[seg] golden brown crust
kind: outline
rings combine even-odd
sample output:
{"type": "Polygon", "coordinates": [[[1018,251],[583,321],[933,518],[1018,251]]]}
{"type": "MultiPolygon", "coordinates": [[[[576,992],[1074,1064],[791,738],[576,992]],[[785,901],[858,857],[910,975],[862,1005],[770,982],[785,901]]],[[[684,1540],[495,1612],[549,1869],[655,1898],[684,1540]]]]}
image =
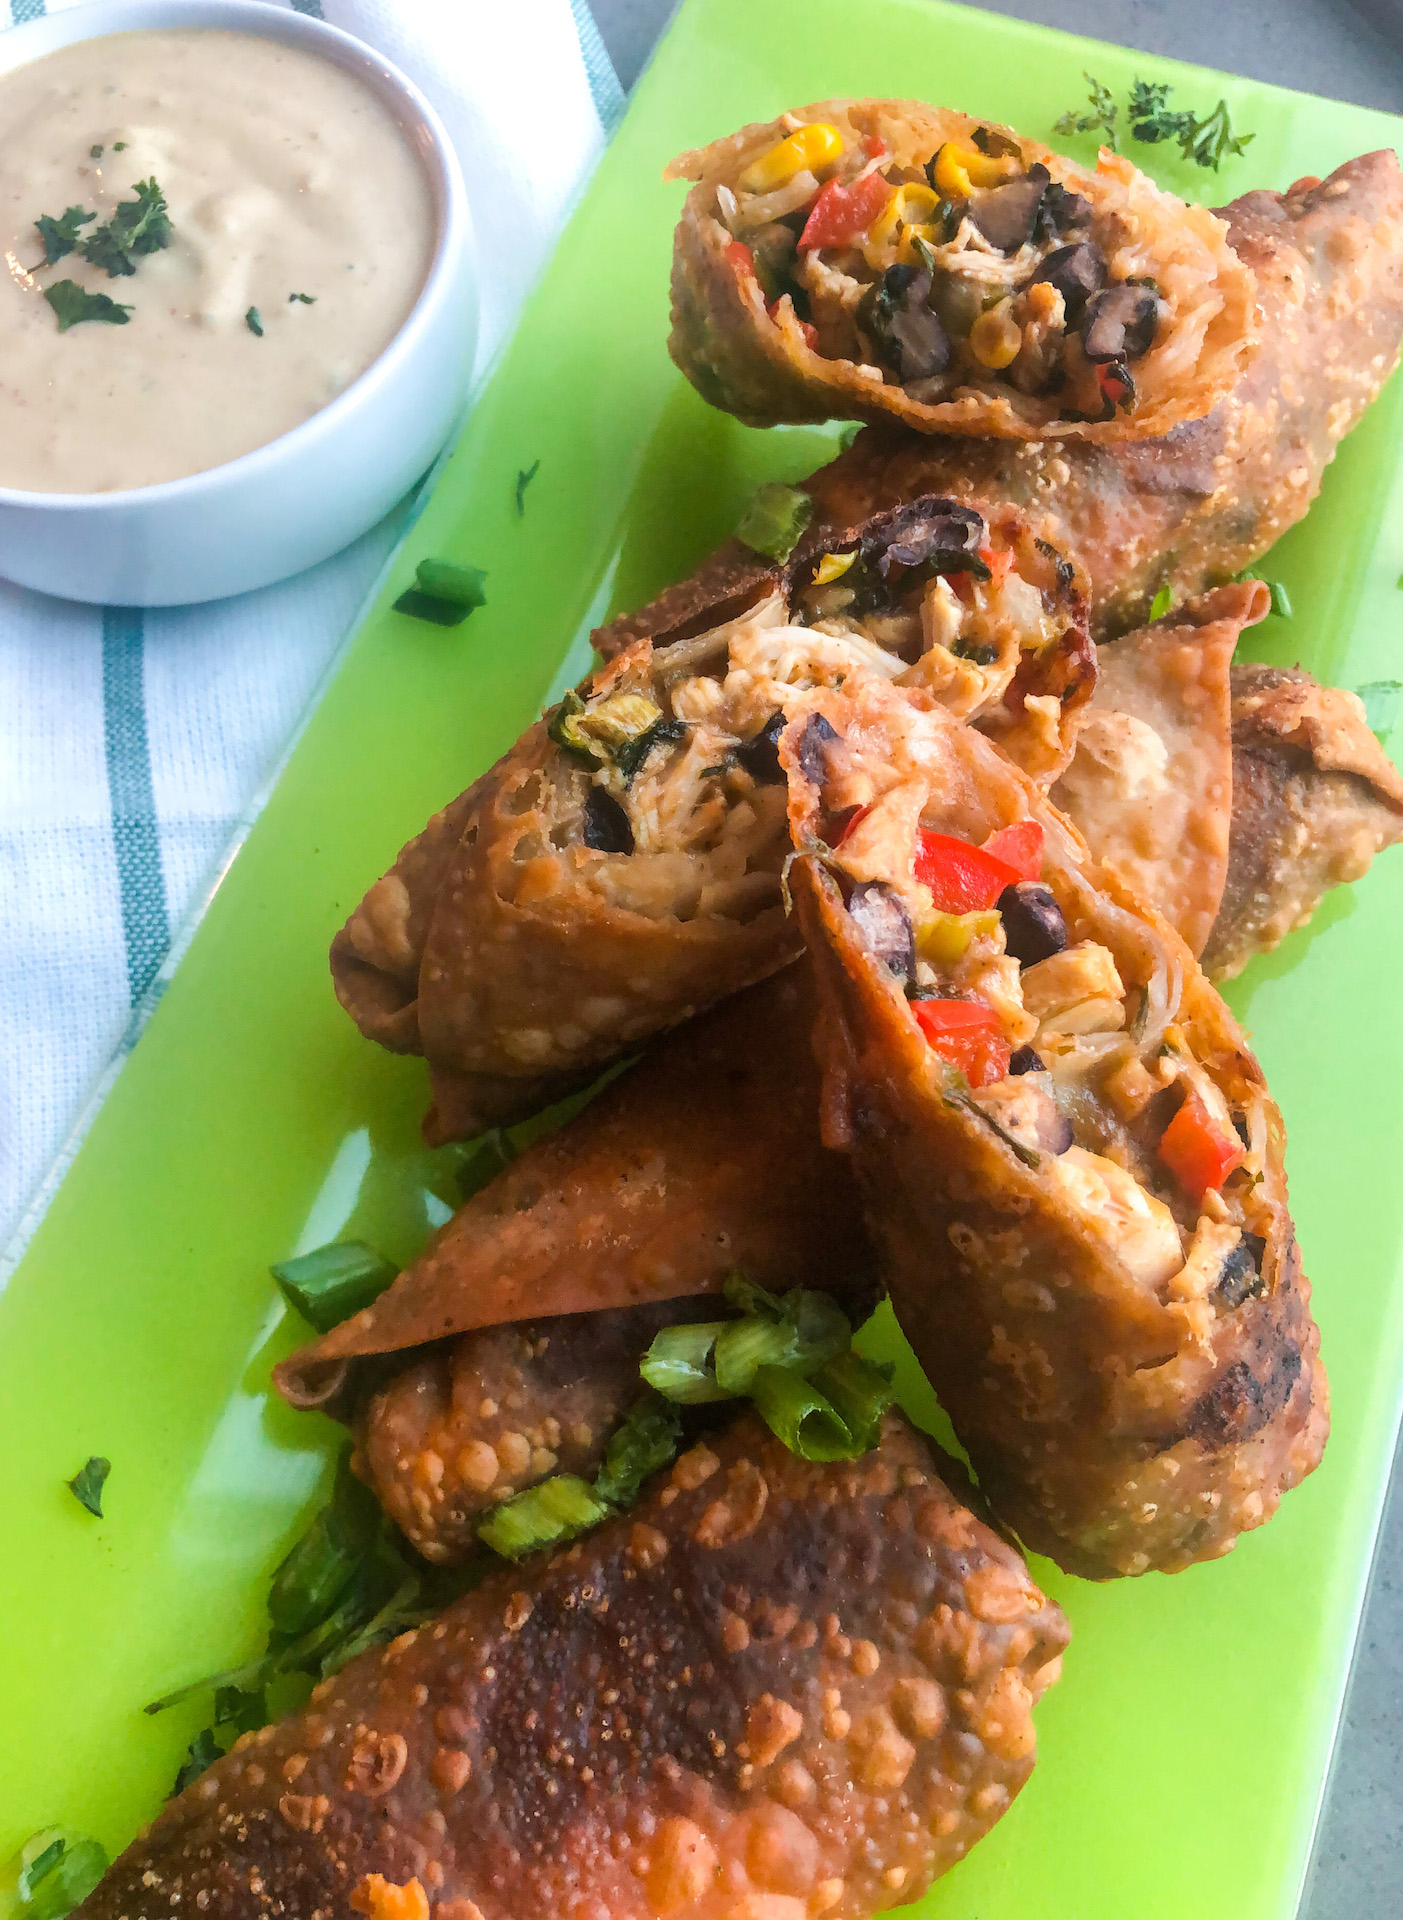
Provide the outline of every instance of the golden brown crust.
{"type": "Polygon", "coordinates": [[[984,391],[967,386],[946,402],[925,402],[849,360],[828,359],[810,346],[792,316],[771,318],[756,276],[735,261],[733,235],[717,216],[716,186],[733,187],[746,166],[802,122],[835,125],[850,152],[871,138],[883,140],[899,168],[919,167],[947,141],[973,148],[975,133],[991,123],[910,100],[838,100],[815,103],[767,123],[756,123],[672,162],[668,176],[694,180],[676,231],[672,279],[672,357],[705,399],[754,425],[847,418],[875,421],[894,418],[921,431],[1035,440],[1045,436],[1112,443],[1161,434],[1207,413],[1237,379],[1254,334],[1254,277],[1229,248],[1221,221],[1158,190],[1125,159],[1105,151],[1094,173],[1003,127],[991,131],[1020,148],[1024,167],[1041,162],[1065,186],[1090,200],[1099,220],[1115,224],[1138,270],[1170,290],[1183,275],[1183,306],[1136,369],[1139,404],[1097,423],[1060,416],[1057,401],[1024,394],[1005,382],[984,391]]]}
{"type": "MultiPolygon", "coordinates": [[[[811,854],[796,863],[791,884],[824,1001],[820,1033],[826,1138],[851,1150],[897,1316],[949,1415],[994,1511],[1030,1545],[1087,1578],[1176,1569],[1229,1551],[1239,1533],[1262,1523],[1321,1456],[1328,1423],[1326,1388],[1286,1199],[1283,1125],[1240,1030],[1175,933],[1089,856],[1052,807],[976,735],[933,710],[911,728],[927,784],[926,825],[972,839],[1031,814],[1046,830],[1044,873],[1077,937],[1104,942],[1128,979],[1157,959],[1179,986],[1175,1019],[1191,1054],[1234,1110],[1260,1115],[1261,1176],[1251,1195],[1253,1230],[1263,1238],[1261,1295],[1225,1303],[1189,1263],[1166,1290],[1146,1285],[1067,1200],[1040,1163],[1028,1167],[968,1106],[948,1097],[947,1070],[927,1046],[896,981],[861,941],[836,885],[811,854]]],[[[827,720],[857,755],[882,751],[884,712],[900,695],[848,687],[823,703],[827,720]]],[[[822,796],[790,751],[793,727],[786,738],[798,831],[821,816],[822,796]]]]}
{"type": "Polygon", "coordinates": [[[1159,909],[1196,956],[1202,952],[1220,905],[1228,869],[1233,803],[1230,664],[1241,630],[1265,617],[1271,603],[1267,586],[1257,581],[1218,588],[1101,651],[1097,688],[1079,729],[1074,761],[1052,790],[1053,801],[1077,823],[1096,857],[1115,867],[1136,893],[1159,909]]]}
{"type": "Polygon", "coordinates": [[[816,1910],[851,1920],[907,1902],[962,1856],[1002,1815],[1034,1764],[1033,1703],[1057,1675],[1069,1628],[1016,1555],[945,1490],[931,1444],[892,1415],[879,1450],[852,1464],[806,1466],[749,1417],[682,1458],[634,1511],[553,1557],[495,1574],[436,1623],[358,1659],[317,1690],[306,1713],[250,1737],[177,1798],[77,1911],[86,1920],[168,1920],[172,1902],[230,1920],[340,1914],[367,1873],[401,1886],[416,1877],[441,1915],[504,1920],[786,1920],[816,1910]]]}
{"type": "Polygon", "coordinates": [[[808,1042],[815,1011],[811,974],[801,965],[741,995],[659,1044],[558,1132],[530,1147],[456,1216],[375,1305],[278,1365],[275,1382],[295,1405],[323,1405],[343,1388],[345,1359],[397,1351],[480,1327],[640,1305],[719,1290],[735,1266],[777,1292],[802,1283],[848,1298],[867,1285],[873,1263],[846,1159],[823,1148],[817,1135],[818,1079],[808,1042]]]}
{"type": "Polygon", "coordinates": [[[1328,888],[1362,878],[1378,851],[1403,839],[1403,781],[1368,727],[1360,700],[1349,692],[1323,687],[1300,670],[1248,665],[1232,668],[1234,814],[1230,861],[1222,902],[1204,953],[1204,967],[1216,978],[1234,977],[1256,953],[1272,950],[1289,932],[1308,921],[1328,888]]]}

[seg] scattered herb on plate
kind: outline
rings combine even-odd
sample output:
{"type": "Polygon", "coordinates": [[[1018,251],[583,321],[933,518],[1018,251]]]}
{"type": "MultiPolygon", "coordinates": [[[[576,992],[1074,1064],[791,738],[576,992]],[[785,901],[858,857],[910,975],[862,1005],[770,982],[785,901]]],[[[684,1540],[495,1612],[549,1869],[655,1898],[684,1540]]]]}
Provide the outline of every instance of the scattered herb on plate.
{"type": "Polygon", "coordinates": [[[269,1270],[289,1304],[321,1335],[373,1303],[398,1276],[395,1266],[362,1242],[334,1243],[272,1266],[269,1270]]]}
{"type": "MultiPolygon", "coordinates": [[[[1190,110],[1171,109],[1168,104],[1172,85],[1134,79],[1126,102],[1125,117],[1133,139],[1146,145],[1175,140],[1185,160],[1217,172],[1224,158],[1242,154],[1255,135],[1237,134],[1224,97],[1202,118],[1190,110]]],[[[1087,72],[1089,113],[1071,109],[1054,123],[1058,135],[1101,131],[1106,144],[1119,153],[1120,112],[1111,90],[1087,72]]]]}
{"type": "Polygon", "coordinates": [[[1403,682],[1396,680],[1381,680],[1360,685],[1356,691],[1364,706],[1366,723],[1381,743],[1396,723],[1400,708],[1400,698],[1403,694],[1403,682]]]}
{"type": "Polygon", "coordinates": [[[103,1488],[111,1469],[111,1462],[104,1457],[92,1456],[84,1464],[77,1474],[66,1483],[76,1499],[90,1514],[99,1519],[103,1518],[102,1503],[103,1488]]]}
{"type": "Polygon", "coordinates": [[[415,584],[399,596],[393,604],[395,611],[445,627],[458,626],[477,608],[486,604],[484,571],[475,567],[431,558],[420,562],[416,570],[415,584]]]}
{"type": "Polygon", "coordinates": [[[538,472],[540,465],[539,457],[529,469],[518,470],[515,488],[515,500],[518,517],[524,517],[525,503],[524,497],[527,488],[538,472]]]}
{"type": "Polygon", "coordinates": [[[53,1828],[34,1834],[21,1851],[19,1875],[15,1891],[15,1910],[20,1920],[63,1920],[92,1892],[110,1864],[106,1851],[96,1840],[80,1836],[68,1838],[53,1828]]]}
{"type": "Polygon", "coordinates": [[[126,277],[135,274],[137,258],[165,249],[171,243],[172,229],[165,197],[154,177],[134,184],[135,200],[119,202],[110,220],[85,239],[81,247],[83,257],[113,277],[126,277]]]}
{"type": "Polygon", "coordinates": [[[260,338],[264,337],[264,330],[259,309],[255,306],[251,306],[245,313],[245,324],[251,333],[260,338]]]}
{"type": "Polygon", "coordinates": [[[89,154],[90,159],[95,161],[100,160],[103,156],[105,149],[104,145],[100,143],[95,143],[90,147],[89,154]]]}
{"type": "Polygon", "coordinates": [[[296,303],[311,305],[316,303],[316,296],[312,296],[304,292],[294,292],[289,294],[289,304],[296,303]]]}

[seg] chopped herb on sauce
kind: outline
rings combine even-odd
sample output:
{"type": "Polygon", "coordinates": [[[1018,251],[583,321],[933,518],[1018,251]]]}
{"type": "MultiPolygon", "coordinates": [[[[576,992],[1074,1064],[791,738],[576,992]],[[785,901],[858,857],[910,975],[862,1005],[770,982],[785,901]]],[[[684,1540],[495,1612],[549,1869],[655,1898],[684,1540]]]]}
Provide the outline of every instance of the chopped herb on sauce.
{"type": "Polygon", "coordinates": [[[90,146],[90,158],[95,161],[100,160],[104,153],[105,149],[103,144],[97,143],[90,146]]]}
{"type": "Polygon", "coordinates": [[[59,219],[43,214],[34,223],[44,243],[45,249],[44,265],[51,265],[75,250],[80,244],[81,236],[78,231],[80,227],[95,220],[97,216],[76,205],[68,207],[59,219]]]}
{"type": "Polygon", "coordinates": [[[129,143],[122,141],[113,143],[113,152],[122,152],[127,150],[129,143]]]}
{"type": "Polygon", "coordinates": [[[44,290],[44,297],[57,316],[59,332],[65,332],[71,327],[86,320],[118,325],[126,325],[134,308],[128,305],[116,302],[104,293],[89,293],[78,283],[69,278],[55,283],[44,290]]]}
{"type": "Polygon", "coordinates": [[[519,517],[524,517],[524,498],[526,490],[541,466],[539,457],[529,469],[518,470],[515,489],[516,510],[519,517]]]}
{"type": "Polygon", "coordinates": [[[299,303],[309,305],[316,304],[316,297],[303,292],[293,292],[288,295],[289,303],[299,303]]]}
{"type": "Polygon", "coordinates": [[[113,277],[127,277],[136,273],[136,258],[167,248],[173,235],[165,198],[154,177],[133,185],[136,199],[119,203],[109,221],[99,228],[83,242],[81,249],[84,258],[113,277]]]}
{"type": "Polygon", "coordinates": [[[251,333],[260,338],[264,337],[264,330],[259,309],[255,306],[250,306],[245,315],[245,322],[248,329],[251,333]]]}
{"type": "Polygon", "coordinates": [[[102,1495],[104,1484],[111,1470],[111,1462],[104,1457],[91,1456],[76,1475],[66,1483],[80,1504],[96,1518],[103,1519],[102,1504],[102,1495]]]}

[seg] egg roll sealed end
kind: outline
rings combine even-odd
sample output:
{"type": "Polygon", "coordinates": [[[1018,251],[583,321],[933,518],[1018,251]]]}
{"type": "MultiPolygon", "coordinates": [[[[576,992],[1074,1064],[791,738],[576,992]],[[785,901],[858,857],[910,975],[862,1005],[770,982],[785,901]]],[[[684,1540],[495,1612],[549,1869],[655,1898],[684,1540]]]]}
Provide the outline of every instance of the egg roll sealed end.
{"type": "Polygon", "coordinates": [[[1070,758],[1075,717],[1095,678],[1077,571],[1016,512],[926,496],[803,543],[738,615],[664,646],[639,638],[571,693],[403,853],[392,872],[376,883],[332,945],[332,971],[342,1003],[370,1037],[426,1055],[437,1077],[436,1108],[466,1134],[534,1111],[643,1041],[793,960],[800,943],[781,906],[780,872],[788,850],[785,794],[774,745],[784,721],[819,689],[858,669],[931,690],[951,710],[974,719],[1038,777],[1053,779],[1070,758]]]}
{"type": "Polygon", "coordinates": [[[1308,921],[1328,888],[1361,879],[1377,853],[1403,839],[1403,779],[1371,731],[1357,694],[1321,686],[1302,670],[1244,664],[1231,669],[1234,829],[1224,895],[1204,953],[1204,966],[1216,977],[1234,977],[1257,952],[1270,951],[1290,932],[1308,921]]]}
{"type": "Polygon", "coordinates": [[[1090,581],[1093,633],[1102,641],[1147,623],[1156,592],[1167,586],[1176,604],[1227,580],[1258,560],[1306,512],[1339,445],[1396,367],[1403,328],[1403,171],[1392,149],[1349,160],[1322,181],[1303,180],[1285,194],[1254,190],[1222,209],[1233,251],[1256,274],[1260,335],[1237,382],[1210,414],[1150,440],[1091,447],[1068,439],[1031,444],[916,434],[893,426],[867,429],[850,450],[806,481],[820,523],[846,524],[924,491],[1009,501],[1028,512],[1050,540],[1085,569],[1090,581]]]}
{"type": "Polygon", "coordinates": [[[1271,605],[1267,585],[1254,580],[1217,589],[1100,650],[1097,689],[1079,728],[1075,758],[1050,793],[1056,804],[1076,822],[1096,857],[1115,867],[1134,892],[1159,910],[1198,957],[1202,952],[1221,904],[1228,871],[1234,797],[1230,665],[1240,632],[1265,617],[1271,605]]]}
{"type": "Polygon", "coordinates": [[[679,156],[667,176],[694,181],[675,235],[670,353],[704,398],[754,425],[839,418],[896,419],[925,433],[1117,442],[1164,434],[1211,411],[1238,378],[1254,339],[1254,273],[1231,249],[1222,219],[1160,190],[1126,158],[1104,149],[1091,171],[1006,128],[913,101],[837,99],[817,103],[679,156]]]}
{"type": "Polygon", "coordinates": [[[913,696],[866,681],[824,696],[822,744],[796,720],[781,746],[791,780],[798,856],[789,881],[820,984],[825,1138],[851,1152],[896,1315],[952,1421],[993,1511],[1029,1545],[1089,1579],[1178,1569],[1224,1553],[1318,1463],[1328,1431],[1328,1395],[1286,1193],[1283,1122],[1240,1030],[1174,930],[1093,859],[1072,826],[980,736],[913,696]]]}
{"type": "Polygon", "coordinates": [[[659,1043],[557,1132],[533,1144],[464,1206],[377,1302],[277,1365],[274,1382],[294,1406],[341,1406],[349,1361],[421,1346],[481,1328],[650,1305],[719,1290],[735,1267],[776,1294],[802,1283],[846,1301],[869,1297],[873,1263],[847,1158],[822,1146],[818,1123],[819,1080],[808,1037],[817,1011],[812,976],[803,963],[736,997],[659,1043]]]}
{"type": "Polygon", "coordinates": [[[1022,1560],[942,1484],[943,1462],[923,1436],[893,1414],[874,1453],[833,1466],[802,1463],[751,1416],[682,1456],[629,1513],[554,1555],[494,1574],[436,1621],[354,1661],[316,1689],[305,1714],[251,1735],[176,1798],[77,1910],[81,1920],[168,1920],[173,1907],[245,1920],[284,1914],[412,1914],[431,1920],[792,1920],[815,1913],[855,1920],[913,1900],[995,1826],[1034,1767],[1033,1705],[1059,1673],[1068,1623],[1034,1585],[1022,1560]]]}

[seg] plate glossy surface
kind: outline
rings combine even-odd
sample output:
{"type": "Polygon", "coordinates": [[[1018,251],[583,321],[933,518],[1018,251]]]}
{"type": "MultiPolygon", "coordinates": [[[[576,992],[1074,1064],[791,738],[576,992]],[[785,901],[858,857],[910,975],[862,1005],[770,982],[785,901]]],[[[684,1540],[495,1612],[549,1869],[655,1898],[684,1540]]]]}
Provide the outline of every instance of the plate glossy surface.
{"type": "MultiPolygon", "coordinates": [[[[376,610],[356,640],[4,1297],[0,1589],[0,1856],[50,1821],[97,1833],[114,1849],[156,1811],[202,1710],[143,1719],[143,1700],[255,1649],[265,1580],[323,1481],[336,1430],[269,1404],[266,1371],[301,1335],[266,1278],[267,1261],[351,1230],[405,1258],[444,1211],[449,1158],[418,1147],[424,1069],[363,1044],[333,1002],[324,957],[331,933],[407,836],[511,740],[552,689],[582,667],[588,626],[677,576],[729,531],[757,480],[798,477],[828,455],[837,433],[794,429],[762,436],[705,409],[666,360],[667,258],[680,192],[658,178],[672,153],[744,121],[835,92],[911,93],[1012,121],[1036,137],[1085,92],[1084,66],[1121,90],[1134,74],[1179,79],[1194,105],[1225,93],[1256,143],[1218,179],[1161,168],[1166,183],[1229,197],[1397,140],[1401,122],[919,0],[690,0],[653,65],[376,610]],[[426,554],[463,558],[487,568],[489,605],[456,632],[413,624],[386,609],[426,554]],[[113,1459],[101,1524],[80,1511],[62,1483],[94,1451],[113,1459]],[[540,461],[517,515],[516,479],[540,461]]],[[[1292,1194],[1335,1395],[1335,1432],[1323,1468],[1227,1560],[1177,1576],[1095,1588],[1038,1568],[1076,1627],[1063,1681],[1041,1709],[1039,1770],[1007,1820],[918,1910],[952,1920],[1283,1920],[1293,1909],[1341,1694],[1398,1414],[1403,1315],[1403,1187],[1394,1170],[1403,1109],[1403,1019],[1393,987],[1403,935],[1403,870],[1389,860],[1232,988],[1289,1121],[1292,1194]]],[[[1345,448],[1310,519],[1272,557],[1296,610],[1249,635],[1254,651],[1350,686],[1394,674],[1403,524],[1396,384],[1345,448]]]]}

